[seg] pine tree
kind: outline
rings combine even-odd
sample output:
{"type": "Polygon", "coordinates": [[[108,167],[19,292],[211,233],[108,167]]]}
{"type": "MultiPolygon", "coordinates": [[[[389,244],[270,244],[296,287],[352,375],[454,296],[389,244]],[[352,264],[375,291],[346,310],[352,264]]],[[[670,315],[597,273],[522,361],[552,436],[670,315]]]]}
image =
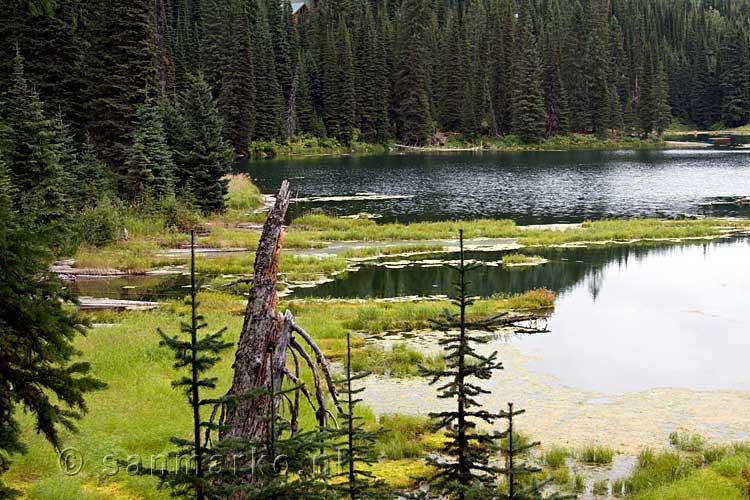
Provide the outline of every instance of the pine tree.
{"type": "Polygon", "coordinates": [[[426,143],[430,133],[429,71],[428,60],[428,15],[424,0],[404,0],[401,5],[395,48],[396,54],[396,64],[393,82],[393,114],[399,139],[409,144],[420,145],[426,143]]]}
{"type": "Polygon", "coordinates": [[[180,187],[191,192],[199,208],[206,213],[224,210],[228,183],[225,177],[228,172],[234,157],[231,147],[223,136],[223,123],[209,86],[204,77],[199,74],[192,78],[189,86],[182,96],[180,109],[185,128],[185,138],[180,143],[181,149],[178,154],[179,169],[186,184],[180,187]]]}
{"type": "MultiPolygon", "coordinates": [[[[62,448],[61,430],[76,431],[75,423],[87,410],[85,397],[89,392],[104,388],[104,384],[89,375],[90,367],[88,363],[75,360],[80,354],[73,344],[77,337],[85,334],[85,320],[68,307],[76,300],[48,270],[52,257],[49,251],[49,243],[42,234],[26,226],[13,207],[13,201],[18,195],[14,193],[5,167],[0,159],[0,277],[0,474],[8,470],[10,454],[26,452],[26,448],[21,439],[21,428],[14,416],[24,411],[32,416],[36,430],[58,451],[62,448]]],[[[0,481],[0,497],[7,498],[12,495],[12,491],[0,481]]]]}
{"type": "Polygon", "coordinates": [[[515,59],[513,69],[512,107],[513,121],[513,133],[517,135],[525,142],[531,143],[540,141],[544,137],[547,121],[544,105],[544,100],[540,82],[540,75],[537,50],[532,29],[532,22],[530,12],[524,12],[520,19],[516,40],[515,59]]]}
{"type": "Polygon", "coordinates": [[[126,179],[127,196],[131,199],[136,200],[145,196],[160,199],[174,195],[175,189],[174,173],[175,169],[172,151],[168,146],[161,115],[161,111],[156,101],[150,100],[137,109],[137,122],[134,141],[129,149],[126,160],[126,179]]]}
{"type": "Polygon", "coordinates": [[[429,414],[434,418],[439,419],[438,428],[444,430],[448,439],[444,447],[442,459],[427,459],[438,471],[431,479],[453,497],[463,500],[469,491],[475,492],[487,488],[492,488],[498,468],[491,463],[494,441],[498,436],[481,432],[477,428],[477,422],[493,423],[501,415],[485,411],[476,397],[489,393],[476,382],[489,379],[494,371],[504,368],[497,360],[497,352],[485,356],[476,351],[476,346],[488,342],[488,337],[474,333],[481,330],[488,331],[498,324],[499,317],[478,321],[470,321],[467,317],[467,310],[474,302],[469,296],[467,274],[478,266],[466,266],[463,245],[463,230],[460,234],[460,265],[450,267],[456,271],[459,280],[455,285],[457,295],[452,302],[458,309],[458,313],[446,311],[444,319],[432,323],[438,331],[446,332],[440,344],[445,352],[446,368],[434,370],[420,368],[421,373],[431,379],[431,385],[443,380],[444,384],[438,388],[440,398],[455,400],[457,409],[429,414]]]}

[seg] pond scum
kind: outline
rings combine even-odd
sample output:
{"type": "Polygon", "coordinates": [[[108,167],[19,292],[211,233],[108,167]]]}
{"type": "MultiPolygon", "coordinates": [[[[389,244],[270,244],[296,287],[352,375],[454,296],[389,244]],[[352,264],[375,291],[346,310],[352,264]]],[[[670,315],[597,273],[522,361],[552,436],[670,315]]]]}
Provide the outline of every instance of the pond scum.
{"type": "MultiPolygon", "coordinates": [[[[109,388],[91,395],[88,401],[90,412],[80,424],[80,433],[65,435],[65,443],[85,455],[82,473],[69,478],[60,471],[57,454],[34,432],[31,417],[19,414],[30,453],[16,457],[5,479],[31,500],[161,500],[169,497],[168,491],[156,489],[154,480],[122,473],[110,477],[103,466],[112,455],[145,457],[169,452],[168,437],[190,428],[190,415],[183,410],[182,396],[170,387],[173,376],[170,354],[159,348],[155,332],[158,327],[168,335],[178,334],[179,319],[190,311],[182,301],[166,301],[155,311],[91,313],[92,322],[109,326],[95,328],[75,344],[109,388]]],[[[610,496],[640,500],[685,499],[742,500],[747,490],[750,464],[750,443],[712,444],[697,436],[675,434],[662,450],[642,450],[634,467],[623,476],[593,482],[586,477],[592,467],[606,468],[618,451],[597,443],[578,449],[564,449],[547,442],[544,451],[528,451],[525,458],[541,467],[535,479],[551,478],[558,490],[575,493],[594,492],[603,498],[610,496]]],[[[319,247],[331,241],[353,240],[370,241],[401,240],[414,241],[392,249],[353,251],[327,258],[284,256],[281,271],[294,280],[345,269],[348,258],[439,249],[418,241],[454,237],[460,225],[470,237],[515,238],[524,245],[549,245],[585,241],[671,240],[677,238],[715,238],[731,230],[744,230],[748,223],[722,220],[678,221],[645,220],[592,222],[568,231],[521,230],[509,221],[483,221],[379,225],[367,220],[350,220],[315,214],[301,217],[292,224],[284,240],[287,248],[319,247]]],[[[398,377],[415,376],[415,364],[442,370],[445,362],[441,356],[426,356],[402,344],[388,351],[366,343],[369,338],[387,331],[418,331],[431,328],[430,319],[438,317],[448,304],[440,301],[397,302],[293,300],[280,303],[280,309],[290,309],[332,360],[341,360],[346,354],[346,332],[354,332],[352,365],[355,371],[361,368],[398,377]]],[[[362,405],[356,410],[368,429],[385,428],[374,444],[378,459],[370,471],[394,488],[409,488],[433,472],[423,457],[442,448],[446,438],[427,417],[392,414],[377,415],[362,405]]],[[[82,248],[76,257],[78,267],[120,268],[134,271],[181,264],[181,258],[160,256],[164,250],[186,244],[186,235],[160,215],[146,217],[132,215],[126,218],[130,240],[97,248],[82,248]]],[[[264,216],[250,213],[262,203],[256,188],[242,178],[232,178],[228,214],[198,221],[206,231],[198,239],[198,245],[218,248],[247,247],[248,253],[197,259],[197,268],[212,274],[245,274],[253,267],[252,251],[258,240],[257,232],[235,228],[236,221],[262,221],[264,216]]],[[[203,315],[213,328],[227,328],[227,341],[237,342],[246,303],[242,296],[220,291],[203,291],[198,294],[203,315]]],[[[554,294],[544,289],[519,295],[493,298],[475,303],[468,310],[469,317],[479,321],[503,310],[544,313],[554,307],[554,294]]],[[[231,356],[226,356],[214,368],[219,385],[207,391],[209,397],[223,395],[232,376],[231,356]]],[[[302,411],[300,425],[307,428],[316,424],[315,415],[302,411]]],[[[533,428],[519,434],[520,443],[533,441],[533,428]]]]}

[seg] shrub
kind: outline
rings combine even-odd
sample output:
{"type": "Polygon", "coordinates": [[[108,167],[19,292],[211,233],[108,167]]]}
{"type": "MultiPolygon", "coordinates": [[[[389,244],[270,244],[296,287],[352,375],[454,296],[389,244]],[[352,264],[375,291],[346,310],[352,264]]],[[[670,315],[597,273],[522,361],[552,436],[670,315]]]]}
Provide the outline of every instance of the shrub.
{"type": "Polygon", "coordinates": [[[682,432],[672,432],[669,436],[669,440],[670,444],[680,451],[689,452],[702,452],[706,444],[705,439],[701,436],[697,434],[690,434],[682,432]]]}
{"type": "Polygon", "coordinates": [[[81,214],[79,220],[79,233],[81,241],[86,244],[98,247],[102,247],[114,242],[119,238],[124,227],[124,219],[120,208],[107,197],[103,197],[98,203],[96,207],[85,209],[81,214]]]}
{"type": "Polygon", "coordinates": [[[263,202],[261,192],[252,182],[248,175],[240,174],[234,174],[227,177],[229,181],[227,199],[226,203],[228,208],[238,210],[247,210],[261,207],[263,202]]]}
{"type": "Polygon", "coordinates": [[[180,201],[174,197],[169,197],[162,200],[159,204],[159,211],[163,218],[165,227],[170,228],[176,228],[179,230],[187,232],[194,228],[198,223],[200,219],[198,213],[194,210],[190,204],[180,199],[180,201]]]}

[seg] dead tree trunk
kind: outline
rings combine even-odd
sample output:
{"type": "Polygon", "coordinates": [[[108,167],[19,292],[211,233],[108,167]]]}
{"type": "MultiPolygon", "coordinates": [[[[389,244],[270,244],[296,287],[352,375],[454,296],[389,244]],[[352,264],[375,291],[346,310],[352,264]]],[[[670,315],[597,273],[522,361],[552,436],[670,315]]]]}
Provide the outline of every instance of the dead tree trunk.
{"type": "MultiPolygon", "coordinates": [[[[235,401],[225,408],[220,438],[235,437],[258,443],[266,442],[269,430],[268,415],[279,414],[280,398],[268,395],[245,397],[260,389],[269,389],[273,370],[274,392],[279,391],[286,375],[294,384],[298,383],[286,366],[288,350],[299,355],[313,372],[315,384],[315,410],[318,415],[331,415],[326,408],[326,397],[323,392],[324,384],[328,387],[328,394],[337,402],[326,359],[307,333],[295,324],[292,314],[288,311],[283,315],[275,311],[278,305],[277,281],[283,234],[282,226],[290,201],[289,183],[284,180],[274,206],[270,211],[266,220],[256,254],[254,273],[242,330],[235,359],[233,383],[228,394],[235,401]],[[315,359],[309,355],[303,346],[311,348],[315,359]],[[319,367],[326,382],[320,383],[319,367]]],[[[308,388],[303,388],[302,392],[309,396],[308,388]]]]}

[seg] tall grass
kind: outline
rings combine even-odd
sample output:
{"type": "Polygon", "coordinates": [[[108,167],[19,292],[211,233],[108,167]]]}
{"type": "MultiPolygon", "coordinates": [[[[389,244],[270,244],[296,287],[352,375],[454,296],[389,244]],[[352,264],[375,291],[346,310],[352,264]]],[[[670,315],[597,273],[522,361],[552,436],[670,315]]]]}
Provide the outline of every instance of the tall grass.
{"type": "Polygon", "coordinates": [[[227,208],[234,210],[248,210],[261,207],[263,203],[261,192],[252,182],[248,175],[241,174],[233,174],[226,176],[229,182],[228,187],[228,192],[226,200],[227,208]]]}
{"type": "Polygon", "coordinates": [[[355,351],[352,356],[351,367],[355,372],[368,371],[378,374],[383,374],[395,377],[413,376],[419,374],[419,367],[422,366],[433,369],[444,367],[444,359],[439,356],[428,356],[402,343],[397,343],[389,351],[379,346],[371,346],[355,351]]]}
{"type": "Polygon", "coordinates": [[[578,456],[579,460],[587,464],[600,465],[611,464],[615,453],[613,449],[602,445],[588,445],[579,450],[578,456]]]}

